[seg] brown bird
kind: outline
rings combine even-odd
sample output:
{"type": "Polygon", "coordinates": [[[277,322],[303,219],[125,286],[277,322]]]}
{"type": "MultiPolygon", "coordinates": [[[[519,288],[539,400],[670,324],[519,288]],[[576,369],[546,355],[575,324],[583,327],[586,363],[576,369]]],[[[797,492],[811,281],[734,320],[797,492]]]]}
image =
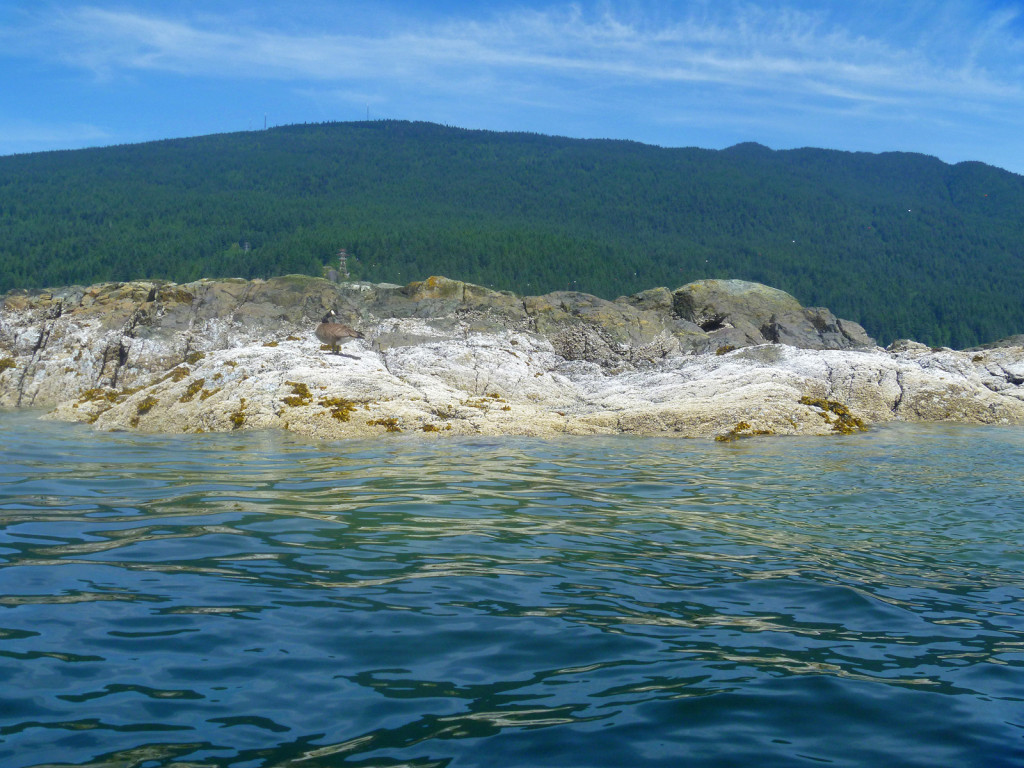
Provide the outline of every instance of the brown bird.
{"type": "Polygon", "coordinates": [[[333,321],[337,314],[332,309],[322,320],[315,330],[316,337],[325,345],[330,345],[332,352],[340,354],[339,347],[351,340],[364,338],[364,334],[344,324],[333,321]]]}

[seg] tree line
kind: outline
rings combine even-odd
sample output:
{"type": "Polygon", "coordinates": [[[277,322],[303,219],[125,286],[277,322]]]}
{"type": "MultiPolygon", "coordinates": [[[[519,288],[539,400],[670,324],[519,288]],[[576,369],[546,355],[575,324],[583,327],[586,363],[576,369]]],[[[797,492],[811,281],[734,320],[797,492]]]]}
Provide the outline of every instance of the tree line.
{"type": "Polygon", "coordinates": [[[815,149],[775,151],[750,143],[723,150],[670,149],[623,141],[576,140],[531,134],[471,131],[424,123],[372,121],[307,125],[95,149],[0,157],[0,290],[146,278],[186,281],[206,277],[263,277],[291,273],[321,274],[344,247],[353,279],[403,283],[437,274],[522,293],[575,289],[611,298],[660,285],[672,288],[700,278],[736,278],[763,282],[790,292],[807,306],[823,306],[861,323],[883,343],[905,336],[936,345],[969,346],[1024,331],[1024,307],[1018,287],[1024,280],[1024,178],[981,163],[945,164],[934,158],[908,153],[867,154],[815,149]]]}

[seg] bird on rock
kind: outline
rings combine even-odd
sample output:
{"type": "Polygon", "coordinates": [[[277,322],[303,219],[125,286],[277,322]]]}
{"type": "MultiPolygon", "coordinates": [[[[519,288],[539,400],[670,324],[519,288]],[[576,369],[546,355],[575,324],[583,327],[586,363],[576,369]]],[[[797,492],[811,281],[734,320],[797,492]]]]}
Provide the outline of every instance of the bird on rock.
{"type": "Polygon", "coordinates": [[[364,338],[364,334],[342,323],[335,321],[336,313],[332,309],[321,321],[315,330],[315,335],[322,343],[331,347],[331,351],[340,355],[339,348],[350,340],[364,338]]]}

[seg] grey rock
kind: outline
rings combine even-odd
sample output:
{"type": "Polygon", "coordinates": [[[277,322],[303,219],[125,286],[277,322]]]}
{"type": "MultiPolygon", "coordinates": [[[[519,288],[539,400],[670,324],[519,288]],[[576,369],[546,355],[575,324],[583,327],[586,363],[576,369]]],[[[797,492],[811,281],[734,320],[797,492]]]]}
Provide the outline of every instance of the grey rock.
{"type": "Polygon", "coordinates": [[[760,330],[764,338],[768,341],[806,349],[844,349],[875,346],[874,340],[870,338],[861,326],[851,321],[842,321],[826,308],[804,308],[782,315],[774,315],[760,330]]]}
{"type": "Polygon", "coordinates": [[[966,351],[976,351],[1008,347],[1024,347],[1024,334],[1017,334],[1006,338],[971,348],[966,351]]]}
{"type": "Polygon", "coordinates": [[[926,353],[931,350],[927,345],[908,339],[896,339],[885,349],[892,353],[926,353]]]}
{"type": "Polygon", "coordinates": [[[842,334],[850,343],[849,348],[864,348],[877,346],[877,341],[867,333],[867,331],[859,324],[853,321],[839,318],[837,322],[839,329],[842,334]]]}
{"type": "Polygon", "coordinates": [[[734,349],[760,345],[766,341],[756,327],[748,321],[741,319],[737,319],[735,325],[729,324],[707,334],[707,341],[694,350],[698,353],[705,353],[712,352],[718,354],[723,354],[734,349]]]}

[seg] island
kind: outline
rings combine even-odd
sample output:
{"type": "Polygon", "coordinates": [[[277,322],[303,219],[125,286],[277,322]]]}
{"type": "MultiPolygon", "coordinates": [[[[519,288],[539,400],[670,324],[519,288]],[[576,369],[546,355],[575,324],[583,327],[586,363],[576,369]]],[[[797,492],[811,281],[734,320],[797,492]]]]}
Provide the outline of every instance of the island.
{"type": "Polygon", "coordinates": [[[426,436],[606,434],[667,435],[725,440],[764,435],[820,435],[855,432],[871,424],[897,421],[1019,425],[1024,423],[1024,336],[968,350],[933,348],[905,339],[880,348],[858,323],[838,318],[826,308],[805,307],[784,291],[742,280],[702,280],[674,289],[658,287],[611,301],[571,290],[527,297],[438,276],[404,285],[354,282],[290,275],[263,280],[209,279],[182,284],[144,280],[42,290],[14,290],[0,298],[0,407],[43,409],[47,418],[90,423],[97,429],[168,433],[282,429],[324,440],[408,432],[426,436]],[[332,310],[337,321],[358,332],[340,350],[321,343],[314,331],[332,310]]]}

